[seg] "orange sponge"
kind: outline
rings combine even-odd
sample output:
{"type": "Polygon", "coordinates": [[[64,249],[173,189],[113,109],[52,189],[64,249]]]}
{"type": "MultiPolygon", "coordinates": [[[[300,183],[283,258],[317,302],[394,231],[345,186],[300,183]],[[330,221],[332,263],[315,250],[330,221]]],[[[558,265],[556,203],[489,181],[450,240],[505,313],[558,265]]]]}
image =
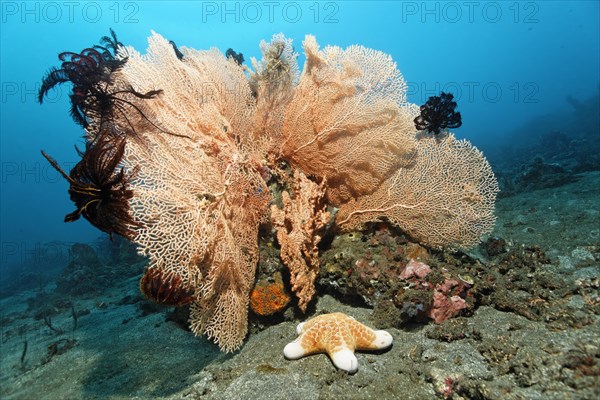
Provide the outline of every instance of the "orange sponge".
{"type": "Polygon", "coordinates": [[[286,307],[290,300],[290,297],[284,287],[281,274],[278,271],[273,277],[273,281],[264,279],[257,282],[250,296],[250,306],[253,312],[259,315],[264,316],[272,315],[281,311],[286,307]]]}

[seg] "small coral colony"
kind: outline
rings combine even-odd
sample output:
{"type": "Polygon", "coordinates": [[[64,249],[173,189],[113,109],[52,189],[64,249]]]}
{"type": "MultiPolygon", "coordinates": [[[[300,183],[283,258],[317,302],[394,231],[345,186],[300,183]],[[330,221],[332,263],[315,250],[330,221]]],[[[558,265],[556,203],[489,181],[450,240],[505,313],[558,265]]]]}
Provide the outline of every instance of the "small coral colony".
{"type": "MultiPolygon", "coordinates": [[[[224,55],[216,49],[203,51],[180,47],[153,32],[146,55],[123,45],[112,31],[99,44],[76,53],[60,53],[61,68],[52,68],[42,81],[39,102],[58,84],[71,83],[70,115],[85,131],[85,148],[76,150],[81,158],[68,175],[50,155],[41,152],[69,183],[69,194],[77,209],[65,216],[65,223],[83,217],[100,230],[129,238],[150,261],[140,285],[143,294],[158,303],[175,306],[190,305],[190,327],[195,334],[205,334],[227,352],[240,347],[247,332],[247,309],[257,267],[259,226],[267,226],[276,232],[282,261],[290,271],[290,283],[303,312],[315,292],[315,280],[319,270],[318,245],[326,230],[349,231],[364,228],[367,223],[386,220],[425,246],[455,249],[472,247],[494,227],[493,209],[498,186],[486,158],[466,140],[458,140],[447,130],[462,125],[452,94],[441,93],[419,107],[406,101],[406,83],[389,55],[360,46],[320,48],[313,36],[307,35],[302,45],[307,59],[300,72],[291,40],[280,34],[260,45],[263,58],[245,66],[243,56],[230,49],[224,55]]],[[[340,314],[329,318],[344,321],[351,331],[362,332],[362,341],[346,347],[339,343],[322,343],[318,349],[306,349],[301,337],[285,349],[288,358],[296,358],[308,352],[327,351],[341,369],[356,370],[353,348],[376,348],[391,345],[389,334],[373,331],[340,314]]],[[[328,325],[325,319],[299,326],[299,334],[328,325]]]]}

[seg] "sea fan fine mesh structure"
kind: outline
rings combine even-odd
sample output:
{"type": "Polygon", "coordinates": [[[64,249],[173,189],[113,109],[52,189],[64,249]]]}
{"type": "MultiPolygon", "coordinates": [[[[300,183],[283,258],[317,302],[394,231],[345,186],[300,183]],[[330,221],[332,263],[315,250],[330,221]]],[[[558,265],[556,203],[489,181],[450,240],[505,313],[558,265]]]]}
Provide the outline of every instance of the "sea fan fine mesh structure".
{"type": "Polygon", "coordinates": [[[195,334],[205,334],[227,352],[240,348],[247,331],[247,309],[259,256],[258,245],[259,226],[270,223],[282,247],[282,260],[291,269],[292,287],[303,310],[314,294],[314,282],[319,270],[317,246],[324,231],[332,226],[342,230],[360,229],[367,222],[387,219],[423,244],[435,247],[469,248],[493,229],[497,182],[484,156],[472,145],[451,135],[418,135],[414,123],[420,108],[406,100],[406,84],[389,55],[360,46],[319,48],[314,36],[307,36],[303,43],[306,61],[300,74],[291,40],[280,34],[260,46],[264,59],[252,61],[252,70],[216,49],[201,51],[177,46],[153,32],[145,55],[130,47],[117,47],[115,57],[123,62],[99,84],[108,89],[118,106],[109,116],[94,111],[92,106],[82,107],[90,143],[115,137],[126,145],[117,169],[127,173],[128,205],[122,207],[131,217],[127,232],[150,262],[141,286],[156,300],[191,303],[190,327],[195,334]],[[283,189],[281,196],[271,193],[273,185],[283,189]]]}

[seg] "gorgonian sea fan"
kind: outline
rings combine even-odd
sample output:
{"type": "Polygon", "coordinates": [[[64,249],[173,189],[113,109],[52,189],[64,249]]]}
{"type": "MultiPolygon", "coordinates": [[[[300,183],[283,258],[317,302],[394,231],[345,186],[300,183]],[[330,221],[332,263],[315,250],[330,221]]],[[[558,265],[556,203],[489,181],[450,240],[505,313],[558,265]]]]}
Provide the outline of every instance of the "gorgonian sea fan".
{"type": "MultiPolygon", "coordinates": [[[[153,32],[145,55],[130,47],[119,50],[115,58],[128,61],[85,93],[81,111],[88,123],[86,134],[87,145],[81,161],[66,178],[71,184],[70,194],[78,209],[67,216],[68,222],[82,216],[101,229],[130,237],[150,263],[139,287],[148,298],[165,305],[190,305],[190,329],[197,335],[204,334],[228,352],[239,349],[248,330],[248,307],[260,254],[258,240],[263,225],[269,222],[277,232],[282,262],[289,268],[292,287],[303,310],[315,293],[315,280],[319,273],[319,243],[326,229],[355,230],[385,219],[422,244],[438,248],[470,248],[493,229],[497,182],[483,154],[466,140],[459,140],[446,130],[462,124],[451,93],[430,98],[421,108],[407,101],[407,84],[390,55],[357,45],[346,48],[327,46],[321,49],[312,35],[302,42],[306,61],[300,74],[292,41],[279,34],[261,44],[262,60],[251,60],[251,66],[240,65],[242,55],[229,51],[226,55],[215,49],[201,51],[177,46],[153,32]],[[332,220],[328,207],[339,209],[332,220]],[[284,192],[273,197],[270,188],[284,192]],[[427,129],[432,135],[416,134],[427,129]]],[[[72,82],[80,94],[77,82],[88,60],[76,62],[74,76],[57,77],[72,82]]]]}

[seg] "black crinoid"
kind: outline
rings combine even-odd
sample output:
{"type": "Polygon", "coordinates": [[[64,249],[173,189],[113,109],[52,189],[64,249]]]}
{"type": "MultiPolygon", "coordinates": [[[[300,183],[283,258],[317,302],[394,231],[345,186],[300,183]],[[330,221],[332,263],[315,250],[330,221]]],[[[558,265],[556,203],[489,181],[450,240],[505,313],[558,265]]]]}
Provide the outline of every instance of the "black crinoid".
{"type": "Polygon", "coordinates": [[[133,227],[139,226],[130,214],[129,201],[133,196],[133,191],[129,189],[129,182],[135,171],[128,173],[119,165],[123,156],[126,143],[124,137],[118,137],[107,134],[99,134],[95,140],[87,143],[85,151],[76,150],[82,158],[67,175],[52,157],[42,151],[43,155],[58,172],[70,183],[69,194],[76,207],[75,211],[65,216],[65,222],[72,222],[83,216],[94,226],[110,235],[111,239],[113,232],[129,239],[134,237],[133,227]]]}
{"type": "Polygon", "coordinates": [[[70,95],[71,115],[75,122],[87,129],[92,118],[100,122],[94,129],[99,130],[104,129],[104,123],[108,121],[112,123],[115,112],[120,112],[134,132],[127,116],[129,106],[136,111],[147,121],[152,125],[157,127],[148,120],[139,108],[125,98],[128,94],[143,99],[151,99],[160,94],[162,90],[153,90],[142,94],[131,87],[111,91],[114,72],[120,69],[126,62],[128,58],[116,58],[117,53],[123,45],[117,38],[113,30],[110,29],[111,37],[105,36],[101,38],[102,46],[98,45],[85,49],[79,53],[65,52],[59,54],[59,58],[62,63],[60,68],[53,67],[44,78],[38,96],[38,100],[41,104],[48,91],[57,85],[68,82],[72,83],[72,91],[70,95]]]}
{"type": "Polygon", "coordinates": [[[184,54],[180,51],[178,47],[174,41],[170,40],[169,42],[173,48],[174,51],[176,56],[179,60],[183,60],[184,56],[184,54]]]}
{"type": "Polygon", "coordinates": [[[233,50],[232,48],[228,48],[226,51],[226,58],[232,58],[238,65],[242,65],[244,61],[244,57],[242,53],[238,53],[233,50]]]}
{"type": "Polygon", "coordinates": [[[147,268],[140,281],[140,288],[142,293],[151,300],[163,305],[179,307],[190,303],[195,300],[193,289],[184,283],[180,277],[173,273],[166,272],[158,268],[147,268]]]}
{"type": "Polygon", "coordinates": [[[414,122],[417,130],[426,130],[430,133],[437,135],[442,131],[448,128],[457,128],[462,125],[461,114],[455,111],[457,104],[453,99],[453,94],[441,92],[440,96],[431,96],[424,105],[420,106],[420,115],[415,118],[414,122]]]}

